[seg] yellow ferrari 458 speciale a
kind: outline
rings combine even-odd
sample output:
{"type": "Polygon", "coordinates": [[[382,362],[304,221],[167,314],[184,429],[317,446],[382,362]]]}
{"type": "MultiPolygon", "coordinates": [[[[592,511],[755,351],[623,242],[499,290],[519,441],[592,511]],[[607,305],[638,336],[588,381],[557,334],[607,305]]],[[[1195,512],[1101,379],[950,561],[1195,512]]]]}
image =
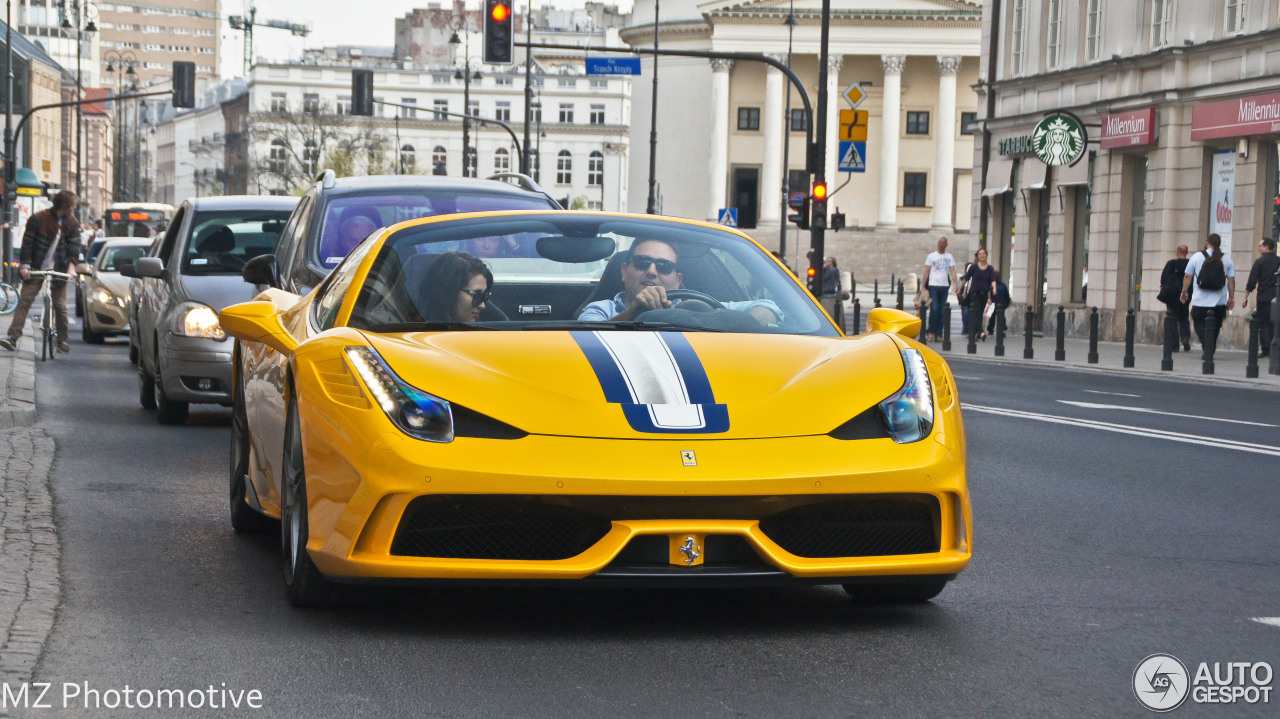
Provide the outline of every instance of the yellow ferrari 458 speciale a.
{"type": "MultiPolygon", "coordinates": [[[[510,211],[423,218],[376,231],[353,250],[318,287],[302,297],[274,288],[220,313],[221,328],[237,339],[230,488],[232,521],[237,531],[261,530],[280,520],[287,592],[294,605],[325,605],[343,583],[549,582],[685,586],[775,583],[840,584],[858,600],[910,602],[933,599],[970,561],[971,529],[964,434],[954,379],[942,358],[915,340],[919,318],[889,308],[871,311],[866,334],[846,338],[789,271],[750,238],[723,226],[671,218],[594,212],[510,211]]],[[[271,284],[270,256],[246,264],[245,279],[271,284]]]]}

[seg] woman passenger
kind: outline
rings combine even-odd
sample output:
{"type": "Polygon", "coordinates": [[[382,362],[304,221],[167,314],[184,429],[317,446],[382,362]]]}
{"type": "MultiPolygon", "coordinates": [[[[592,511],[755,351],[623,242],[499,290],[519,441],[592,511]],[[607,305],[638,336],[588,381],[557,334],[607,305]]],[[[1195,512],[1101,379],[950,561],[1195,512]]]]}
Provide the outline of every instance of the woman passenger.
{"type": "Polygon", "coordinates": [[[455,251],[442,254],[428,267],[419,290],[420,304],[423,309],[424,319],[429,322],[474,322],[478,320],[488,298],[493,282],[492,273],[482,261],[468,253],[455,251]]]}

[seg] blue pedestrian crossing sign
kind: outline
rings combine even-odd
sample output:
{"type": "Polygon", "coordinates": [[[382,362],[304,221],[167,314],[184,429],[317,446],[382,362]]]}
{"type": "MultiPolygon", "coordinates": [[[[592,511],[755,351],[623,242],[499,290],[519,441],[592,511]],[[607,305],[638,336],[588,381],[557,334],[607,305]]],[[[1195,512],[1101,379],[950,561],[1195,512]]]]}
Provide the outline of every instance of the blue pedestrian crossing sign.
{"type": "Polygon", "coordinates": [[[838,171],[845,172],[866,172],[866,141],[840,141],[838,148],[839,154],[838,171]]]}
{"type": "Polygon", "coordinates": [[[738,208],[724,208],[719,210],[718,215],[718,223],[729,227],[738,228],[738,208]]]}

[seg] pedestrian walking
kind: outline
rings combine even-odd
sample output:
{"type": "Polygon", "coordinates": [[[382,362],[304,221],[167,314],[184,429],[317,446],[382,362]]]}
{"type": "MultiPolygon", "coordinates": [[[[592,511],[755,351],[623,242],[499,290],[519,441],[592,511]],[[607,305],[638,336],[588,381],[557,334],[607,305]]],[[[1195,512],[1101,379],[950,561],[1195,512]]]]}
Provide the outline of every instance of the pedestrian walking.
{"type": "Polygon", "coordinates": [[[930,296],[929,333],[931,341],[939,341],[943,332],[943,306],[946,302],[949,290],[952,285],[959,287],[954,257],[947,251],[948,241],[947,237],[939,237],[936,251],[928,255],[925,262],[924,281],[930,296]]]}
{"type": "Polygon", "coordinates": [[[987,333],[994,333],[998,314],[1001,318],[1002,323],[1006,311],[1011,303],[1011,299],[1007,285],[1000,277],[998,268],[996,271],[996,285],[993,294],[993,310],[988,320],[987,327],[987,333]]]}
{"type": "MultiPolygon", "coordinates": [[[[1190,351],[1190,340],[1191,332],[1188,303],[1182,301],[1183,280],[1189,260],[1187,246],[1183,244],[1176,247],[1176,257],[1168,261],[1162,271],[1157,300],[1165,304],[1169,313],[1174,316],[1177,322],[1181,346],[1184,351],[1190,351]]],[[[1176,343],[1173,351],[1179,351],[1176,343]]]]}
{"type": "Polygon", "coordinates": [[[822,287],[822,303],[840,327],[844,328],[843,300],[849,298],[849,293],[841,288],[841,274],[838,268],[836,259],[832,256],[824,258],[824,264],[821,277],[822,287]]]}
{"type": "Polygon", "coordinates": [[[1264,237],[1258,244],[1260,255],[1252,265],[1246,285],[1246,290],[1241,309],[1247,309],[1249,304],[1249,296],[1256,288],[1256,311],[1260,313],[1260,340],[1259,355],[1264,358],[1268,357],[1274,333],[1271,312],[1271,304],[1276,296],[1277,286],[1277,273],[1280,269],[1280,257],[1276,253],[1276,240],[1264,237]]]}
{"type": "MultiPolygon", "coordinates": [[[[23,281],[18,303],[7,336],[0,339],[0,347],[14,351],[25,326],[29,310],[47,277],[41,276],[33,278],[29,274],[33,266],[41,270],[55,270],[75,274],[75,263],[81,259],[80,226],[74,215],[78,200],[77,196],[67,189],[54,195],[53,207],[34,213],[26,224],[20,255],[19,275],[23,281]]],[[[55,311],[58,351],[65,353],[70,351],[66,297],[66,280],[52,280],[51,292],[55,311]]]]}
{"type": "Polygon", "coordinates": [[[995,288],[997,277],[996,269],[988,264],[988,253],[986,248],[979,248],[975,254],[974,262],[969,265],[961,279],[967,287],[967,311],[965,315],[967,319],[966,335],[971,336],[978,335],[978,339],[985,340],[988,332],[982,330],[984,312],[987,305],[994,302],[995,288]]]}
{"type": "Polygon", "coordinates": [[[1216,349],[1216,335],[1213,346],[1206,343],[1205,322],[1207,316],[1212,312],[1220,329],[1229,309],[1234,309],[1235,271],[1234,262],[1221,251],[1221,237],[1217,233],[1208,235],[1205,249],[1190,258],[1184,274],[1181,301],[1189,302],[1191,318],[1195,332],[1205,350],[1202,358],[1212,357],[1216,349]]]}

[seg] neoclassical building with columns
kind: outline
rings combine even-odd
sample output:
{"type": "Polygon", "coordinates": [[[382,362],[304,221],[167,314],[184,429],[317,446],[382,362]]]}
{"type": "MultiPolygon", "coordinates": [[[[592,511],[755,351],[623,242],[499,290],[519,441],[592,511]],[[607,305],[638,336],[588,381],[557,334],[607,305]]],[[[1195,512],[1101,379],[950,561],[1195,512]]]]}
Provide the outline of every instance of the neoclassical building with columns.
{"type": "MultiPolygon", "coordinates": [[[[826,233],[826,248],[862,281],[920,271],[924,256],[940,234],[956,235],[955,248],[967,252],[973,150],[982,13],[980,0],[832,0],[829,46],[826,173],[832,193],[828,210],[845,215],[846,230],[826,233]],[[856,81],[867,95],[857,109],[868,112],[864,128],[841,123],[841,111],[850,109],[843,92],[856,81]],[[864,142],[862,172],[840,172],[840,140],[864,142]]],[[[794,267],[809,247],[809,234],[785,222],[784,187],[807,192],[805,127],[800,96],[781,71],[761,62],[662,56],[658,59],[657,122],[654,183],[657,210],[663,214],[715,221],[723,208],[736,208],[740,228],[773,250],[785,243],[786,256],[794,267]]],[[[817,0],[669,0],[658,5],[658,40],[660,49],[763,53],[791,64],[817,112],[822,4],[817,0]]],[[[641,211],[648,203],[653,58],[642,59],[643,75],[633,80],[632,153],[629,206],[641,211]]],[[[654,47],[654,0],[636,0],[631,25],[621,38],[637,49],[654,47]]]]}

